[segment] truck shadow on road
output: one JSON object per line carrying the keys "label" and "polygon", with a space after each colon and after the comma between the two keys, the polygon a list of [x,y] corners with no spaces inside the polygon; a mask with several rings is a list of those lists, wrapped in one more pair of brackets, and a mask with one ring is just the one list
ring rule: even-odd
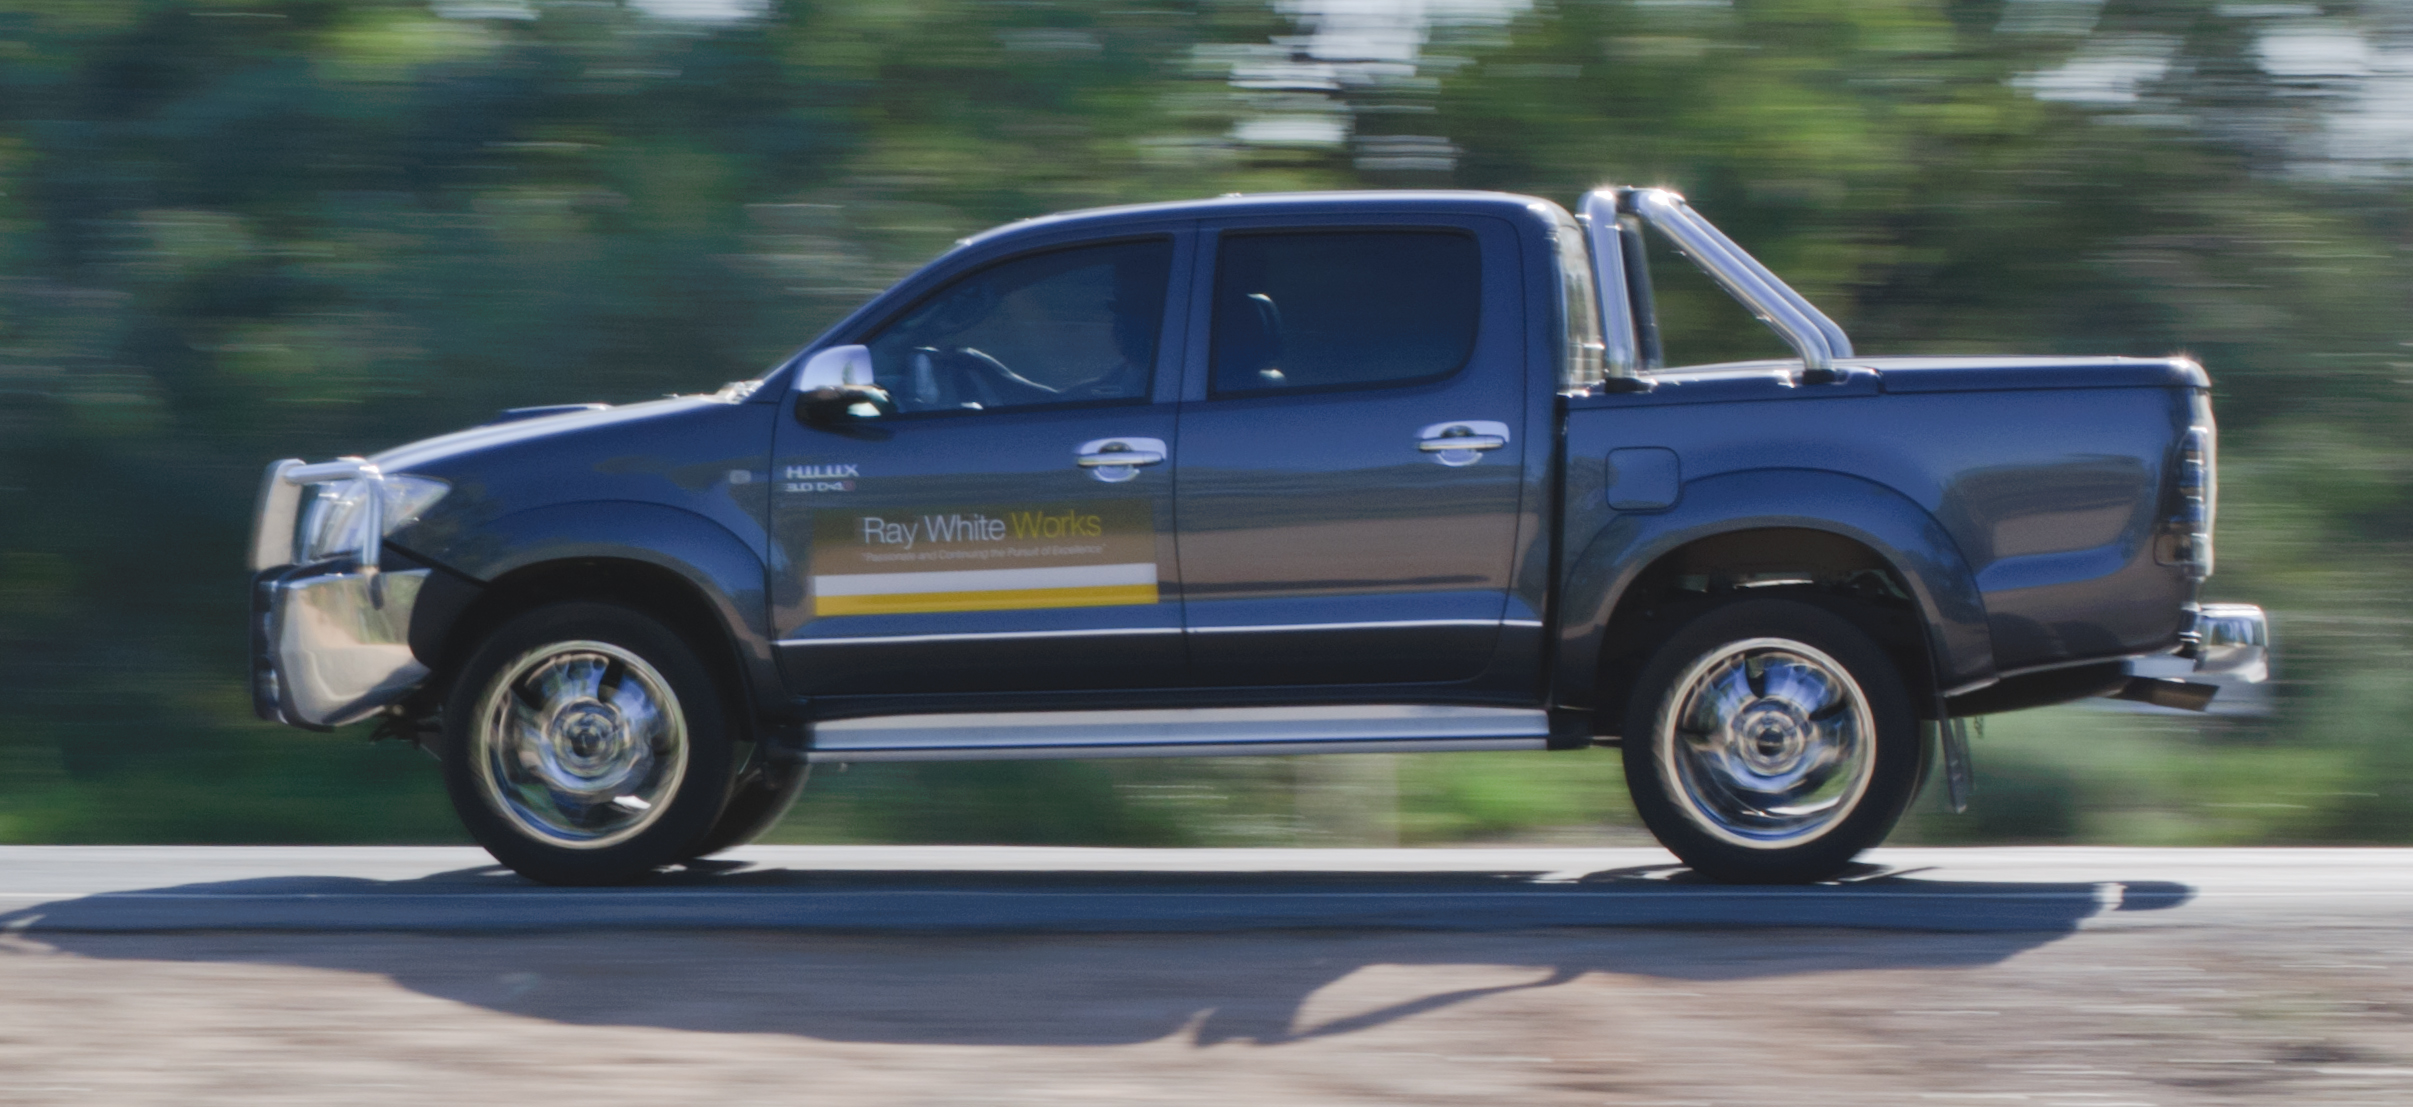
{"label": "truck shadow on road", "polygon": [[1696,883],[1674,866],[1563,873],[1172,873],[820,872],[703,865],[634,889],[540,889],[498,869],[469,869],[398,881],[297,877],[196,884],[54,902],[0,915],[0,929],[81,957],[286,966],[380,975],[424,995],[563,1024],[799,1035],[828,1041],[1008,1045],[1137,1043],[1179,1034],[1202,1045],[1230,1041],[1274,1044],[1342,1035],[1473,1002],[1566,985],[1594,974],[1703,985],[1860,970],[1981,968],[2058,940],[2101,913],[2175,908],[2194,894],[2181,883],[1953,882],[1870,868],[1838,883],[1806,888],[1739,888]]}

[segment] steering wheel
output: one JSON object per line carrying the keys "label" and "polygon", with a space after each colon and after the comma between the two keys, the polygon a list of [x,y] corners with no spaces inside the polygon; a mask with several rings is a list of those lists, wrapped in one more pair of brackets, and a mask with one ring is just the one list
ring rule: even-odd
{"label": "steering wheel", "polygon": [[970,346],[947,349],[920,346],[914,353],[928,357],[934,377],[931,383],[934,396],[923,401],[936,407],[960,407],[964,406],[1001,407],[1044,402],[1061,397],[1062,391],[1019,375],[990,354]]}
{"label": "steering wheel", "polygon": [[1062,394],[1058,389],[1026,378],[1015,372],[991,355],[972,347],[959,347],[952,352],[970,368],[975,376],[985,378],[992,388],[1001,392],[999,403],[1024,403],[1039,402]]}
{"label": "steering wheel", "polygon": [[893,416],[900,412],[899,406],[887,390],[871,385],[824,386],[798,396],[797,413],[808,421],[818,424],[834,421],[841,413],[858,414],[852,409],[862,406],[871,406],[879,416]]}

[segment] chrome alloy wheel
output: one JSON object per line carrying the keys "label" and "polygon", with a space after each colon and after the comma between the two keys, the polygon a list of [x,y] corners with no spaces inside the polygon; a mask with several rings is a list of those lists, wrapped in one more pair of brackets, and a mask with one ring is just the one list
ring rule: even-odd
{"label": "chrome alloy wheel", "polygon": [[685,717],[668,682],[648,661],[610,643],[580,640],[554,643],[526,653],[502,670],[480,699],[471,751],[477,782],[489,804],[523,834],[556,847],[598,850],[633,838],[660,818],[684,777],[689,755]]}
{"label": "chrome alloy wheel", "polygon": [[1694,825],[1725,843],[1767,851],[1798,846],[1823,836],[1849,816],[1869,787],[1875,763],[1876,727],[1869,701],[1847,669],[1827,654],[1800,642],[1777,638],[1755,638],[1727,643],[1698,659],[1675,682],[1659,713],[1655,743],[1662,771],[1679,806]]}

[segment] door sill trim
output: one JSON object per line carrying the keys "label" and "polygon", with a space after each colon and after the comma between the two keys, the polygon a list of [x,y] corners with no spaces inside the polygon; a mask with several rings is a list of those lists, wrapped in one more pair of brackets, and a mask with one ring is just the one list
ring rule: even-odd
{"label": "door sill trim", "polygon": [[889,645],[936,642],[981,641],[1120,636],[1178,635],[1183,632],[1181,627],[1128,627],[1085,629],[950,633],[783,639],[775,643],[781,647]]}
{"label": "door sill trim", "polygon": [[945,760],[1206,756],[1342,752],[1391,752],[1542,748],[1549,732],[1547,712],[1537,709],[1406,704],[1371,704],[900,715],[836,720],[814,724],[810,761]]}
{"label": "door sill trim", "polygon": [[1421,753],[1523,750],[1546,750],[1546,739],[1517,737],[1387,741],[1249,742],[1176,745],[1089,745],[941,747],[901,749],[837,749],[808,751],[804,759],[813,764],[850,763],[1030,760],[1065,760],[1309,755],[1314,754]]}
{"label": "door sill trim", "polygon": [[1395,630],[1453,627],[1496,628],[1505,625],[1499,618],[1485,619],[1442,619],[1339,622],[1297,624],[1256,624],[1192,626],[1187,629],[1194,634],[1224,634]]}

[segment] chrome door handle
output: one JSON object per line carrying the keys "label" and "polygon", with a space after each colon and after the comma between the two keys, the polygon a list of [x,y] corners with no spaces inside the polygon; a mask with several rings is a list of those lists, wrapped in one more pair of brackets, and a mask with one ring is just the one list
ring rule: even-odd
{"label": "chrome door handle", "polygon": [[1440,452],[1464,450],[1486,451],[1503,447],[1508,443],[1505,437],[1490,435],[1466,435],[1462,436],[1420,439],[1419,450],[1426,452]]}
{"label": "chrome door handle", "polygon": [[1103,482],[1115,483],[1135,479],[1141,466],[1158,464],[1166,460],[1168,453],[1167,445],[1160,439],[1141,437],[1123,437],[1095,440],[1084,443],[1076,448],[1076,464],[1090,471],[1093,477]]}
{"label": "chrome door handle", "polygon": [[1417,433],[1419,451],[1436,454],[1438,462],[1451,467],[1470,465],[1480,460],[1482,452],[1501,448],[1509,444],[1511,437],[1508,427],[1503,422],[1483,420],[1467,420],[1429,425]]}

